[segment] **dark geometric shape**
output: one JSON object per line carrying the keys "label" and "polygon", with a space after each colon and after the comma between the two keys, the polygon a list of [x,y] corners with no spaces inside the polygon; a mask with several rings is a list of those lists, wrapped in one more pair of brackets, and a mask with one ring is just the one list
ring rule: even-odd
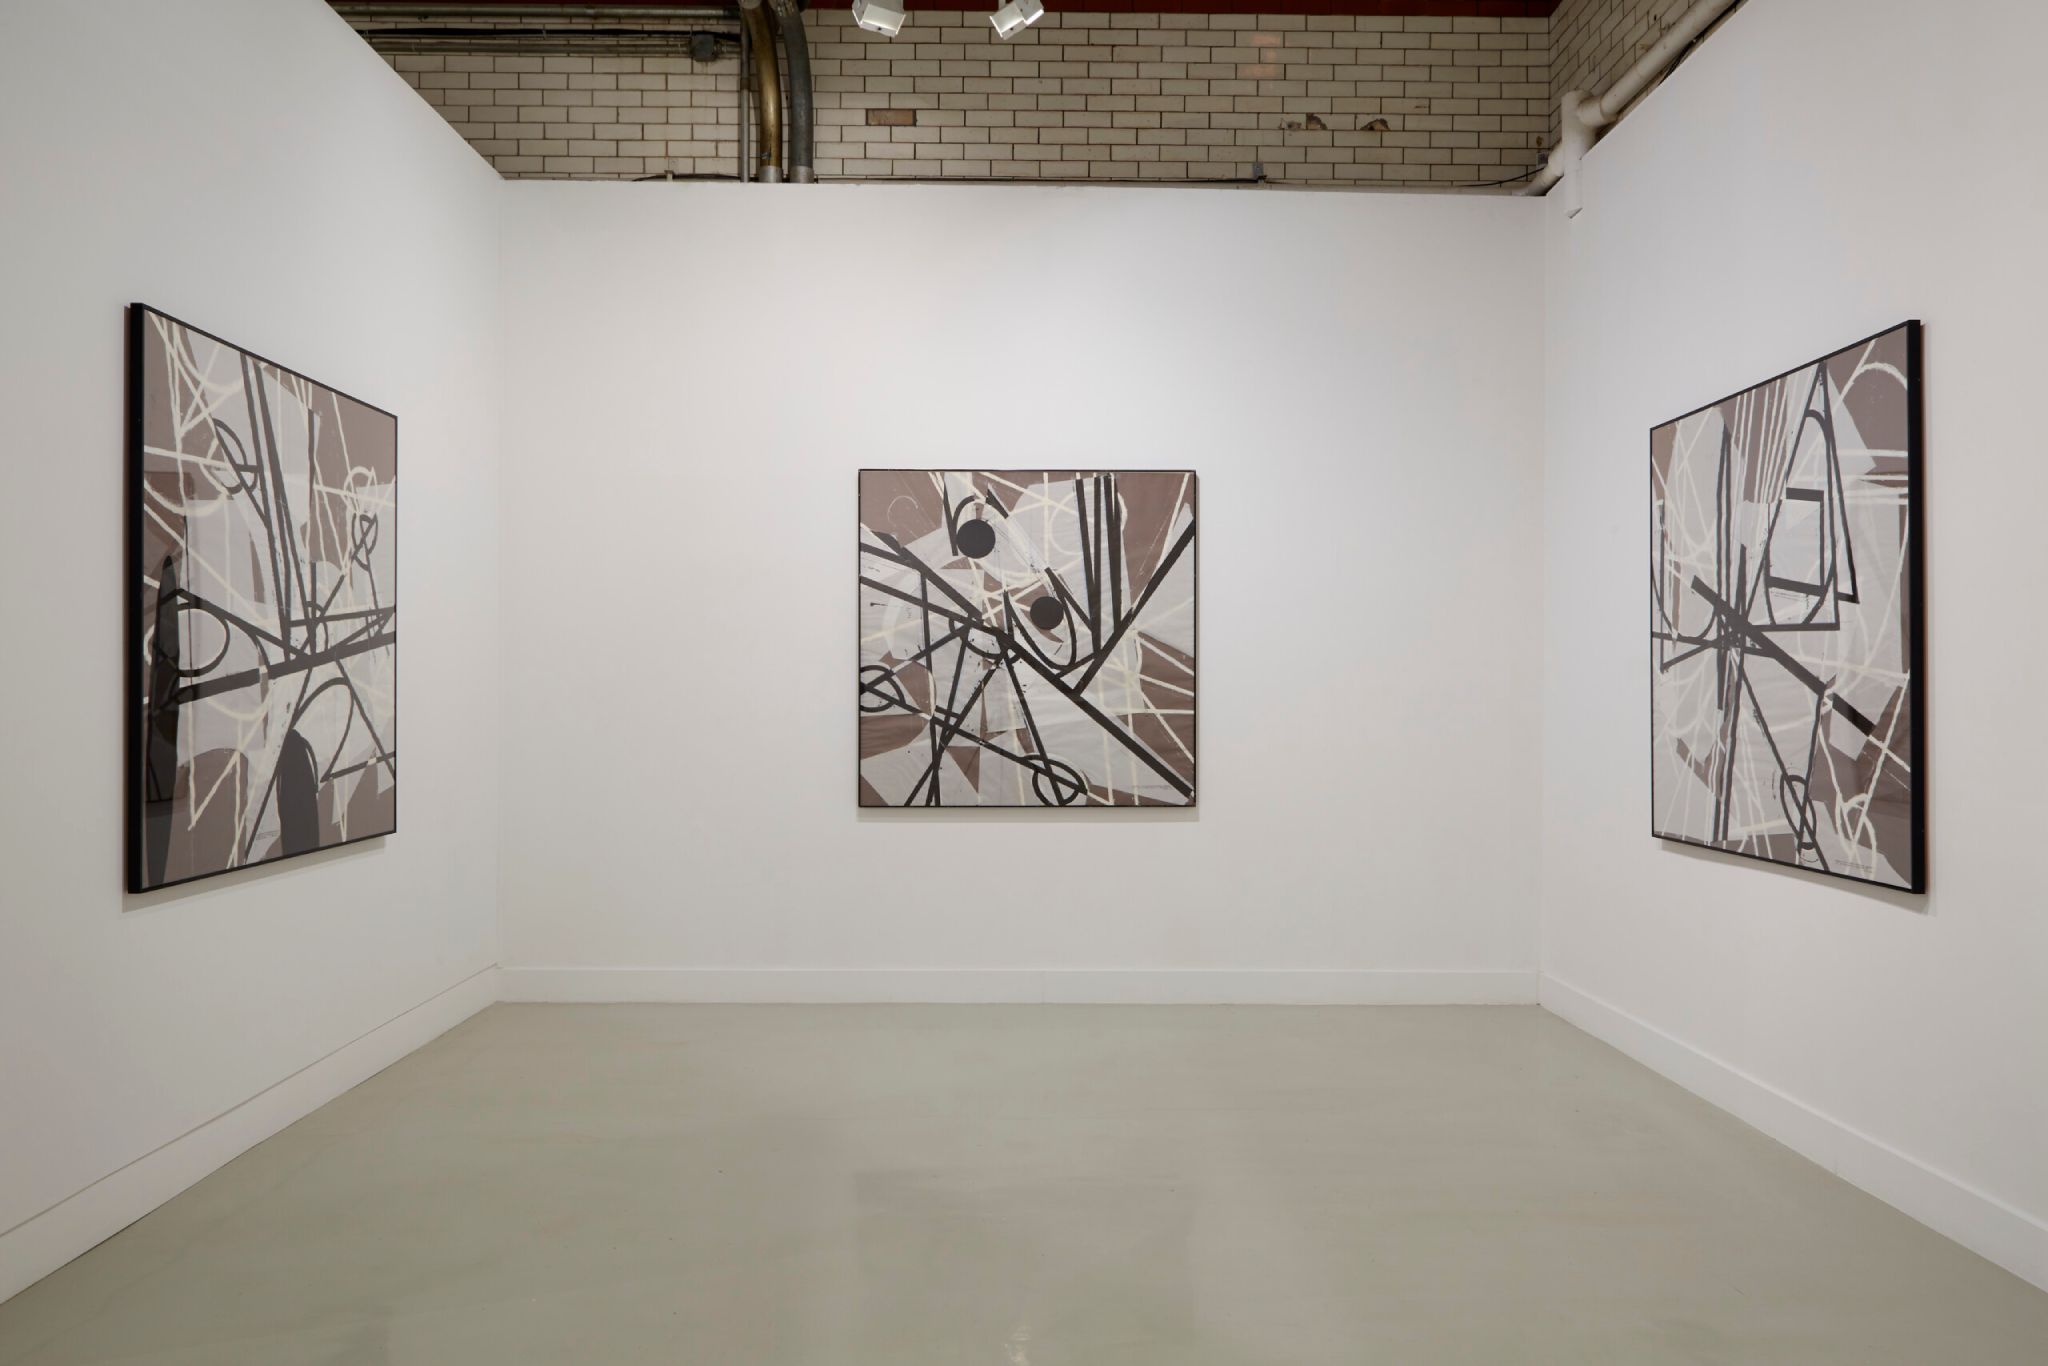
{"label": "dark geometric shape", "polygon": [[1028,610],[1031,621],[1040,631],[1049,632],[1060,626],[1066,618],[1066,610],[1055,595],[1047,594],[1033,601]]}
{"label": "dark geometric shape", "polygon": [[286,734],[276,772],[276,803],[280,832],[280,852],[286,856],[310,852],[318,847],[320,830],[318,765],[311,745],[294,729]]}
{"label": "dark geometric shape", "polygon": [[172,827],[172,810],[178,766],[178,707],[172,702],[181,674],[180,639],[175,625],[179,614],[172,605],[178,590],[175,562],[167,555],[159,565],[148,683],[149,701],[145,724],[146,747],[141,802],[147,875],[152,883],[161,883],[166,875]]}
{"label": "dark geometric shape", "polygon": [[990,554],[995,548],[996,538],[994,529],[987,521],[976,519],[962,523],[957,532],[957,543],[961,554],[971,558],[981,558]]}

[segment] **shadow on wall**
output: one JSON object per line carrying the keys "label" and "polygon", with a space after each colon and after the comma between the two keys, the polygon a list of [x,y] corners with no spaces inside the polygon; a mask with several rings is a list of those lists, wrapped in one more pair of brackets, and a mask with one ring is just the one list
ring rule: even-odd
{"label": "shadow on wall", "polygon": [[[347,859],[377,856],[384,848],[389,836],[378,835],[296,856],[287,865],[275,861],[227,871],[206,878],[142,892],[128,892],[122,879],[122,914],[138,915],[172,906],[191,898],[219,894],[253,881],[288,881],[317,874],[325,865]],[[287,889],[279,887],[279,894],[282,899]]]}
{"label": "shadow on wall", "polygon": [[1144,806],[1140,807],[912,807],[855,807],[860,822],[910,820],[918,823],[963,822],[1034,825],[1050,822],[1067,823],[1149,823],[1160,822],[1191,823],[1199,820],[1199,807]]}
{"label": "shadow on wall", "polygon": [[1678,840],[1659,838],[1658,843],[1665,851],[1708,863],[1725,864],[1731,858],[1741,860],[1745,872],[1759,872],[1804,883],[1816,884],[1834,892],[1849,894],[1931,918],[1935,915],[1930,892],[1916,893],[1738,854],[1691,844]]}

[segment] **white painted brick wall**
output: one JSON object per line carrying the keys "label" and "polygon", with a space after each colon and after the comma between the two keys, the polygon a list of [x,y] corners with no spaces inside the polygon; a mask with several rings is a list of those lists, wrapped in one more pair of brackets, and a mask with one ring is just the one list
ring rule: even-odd
{"label": "white painted brick wall", "polygon": [[[1140,181],[1246,179],[1258,165],[1270,180],[1303,184],[1462,186],[1514,177],[1538,167],[1556,135],[1553,91],[1606,88],[1691,0],[1564,0],[1551,19],[1330,16],[1052,13],[1007,43],[995,38],[983,11],[918,10],[895,41],[860,31],[844,9],[807,14],[817,95],[817,170],[822,178],[994,178]],[[507,177],[624,178],[664,174],[733,175],[738,167],[737,59],[698,64],[685,56],[397,55],[388,60]]]}
{"label": "white painted brick wall", "polygon": [[[840,9],[807,15],[817,96],[817,169],[821,177],[1166,180],[1247,178],[1258,164],[1270,180],[1308,184],[1453,186],[1517,176],[1540,163],[1549,138],[1549,21],[1539,19],[1054,13],[1007,43],[996,39],[982,11],[917,11],[895,41],[868,34]],[[389,58],[406,79],[507,176],[616,178],[661,174],[733,174],[737,163],[736,59],[699,66],[686,58],[396,55]]]}
{"label": "white painted brick wall", "polygon": [[681,174],[733,172],[737,153],[738,62],[733,58],[698,65],[687,57],[397,53],[387,59],[498,170],[508,177],[621,179],[673,171]]}

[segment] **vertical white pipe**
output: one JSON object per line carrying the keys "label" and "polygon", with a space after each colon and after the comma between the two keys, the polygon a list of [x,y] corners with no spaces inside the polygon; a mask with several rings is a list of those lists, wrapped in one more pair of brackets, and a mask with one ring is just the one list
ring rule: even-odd
{"label": "vertical white pipe", "polygon": [[1559,151],[1562,155],[1564,210],[1567,219],[1577,217],[1584,207],[1583,182],[1583,159],[1595,141],[1596,129],[1585,115],[1596,102],[1581,92],[1571,91],[1562,96]]}
{"label": "vertical white pipe", "polygon": [[1576,217],[1583,207],[1583,190],[1579,182],[1581,164],[1601,128],[1612,124],[1648,86],[1693,42],[1739,0],[1698,0],[1602,95],[1596,98],[1577,91],[1566,91],[1560,98],[1560,141],[1545,166],[1519,193],[1539,196],[1555,185],[1563,183],[1567,217]]}

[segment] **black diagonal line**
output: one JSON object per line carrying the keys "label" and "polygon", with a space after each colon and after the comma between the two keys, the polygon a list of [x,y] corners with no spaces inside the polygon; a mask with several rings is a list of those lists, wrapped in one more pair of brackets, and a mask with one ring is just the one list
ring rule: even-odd
{"label": "black diagonal line", "polygon": [[858,581],[861,585],[899,599],[911,605],[927,608],[932,614],[961,625],[996,631],[976,618],[954,612],[936,604],[928,604],[921,602],[919,597],[902,589],[862,575]]}
{"label": "black diagonal line", "polygon": [[[927,655],[932,648],[932,618],[929,601],[927,580],[920,579],[919,586],[921,629]],[[938,722],[933,718],[927,720],[927,736],[930,743],[931,763],[935,768],[939,759],[940,749],[937,738]],[[936,680],[934,676],[929,687],[932,703],[936,704]],[[957,661],[953,683],[957,690],[959,668]],[[917,786],[922,786],[922,778]],[[915,797],[915,787],[911,795]]]}
{"label": "black diagonal line", "polygon": [[925,580],[945,594],[972,617],[978,620],[979,614],[973,603],[923,560],[893,537],[885,533],[877,533],[896,554],[900,564],[917,569]]}
{"label": "black diagonal line", "polygon": [[[938,638],[929,645],[891,667],[875,664],[866,667],[883,668],[883,677],[894,679],[902,669],[926,659],[929,655],[963,635],[969,628],[957,625],[953,630]],[[873,693],[878,696],[888,696],[879,691],[877,681],[863,682],[859,691]]]}
{"label": "black diagonal line", "polygon": [[1022,649],[1027,649],[1047,665],[1064,674],[1072,671],[1077,665],[1071,660],[1063,665],[1056,662],[1027,635],[1017,629],[1017,618],[1009,591],[1005,590],[1002,597],[1003,615],[1010,636]]}
{"label": "black diagonal line", "polygon": [[298,650],[290,642],[234,613],[223,608],[202,596],[181,588],[171,595],[172,599],[183,598],[201,610],[242,629],[252,636],[276,645],[289,654]]}
{"label": "black diagonal line", "polygon": [[1726,694],[1724,731],[1725,737],[1720,744],[1721,781],[1717,799],[1715,837],[1716,843],[1725,843],[1729,837],[1728,833],[1733,801],[1733,775],[1742,709],[1741,705],[1742,693],[1746,683],[1747,651],[1737,647],[1734,652],[1734,676]]}
{"label": "black diagonal line", "polygon": [[1687,637],[1665,632],[1652,632],[1653,638],[1665,643],[1684,643],[1694,647],[1676,655],[1660,658],[1658,662],[1659,673],[1667,672],[1674,667],[1709,650],[1728,648],[1733,639],[1725,634],[1710,638]]}
{"label": "black diagonal line", "polygon": [[1160,759],[1107,715],[1074,690],[1062,683],[1057,676],[1029,656],[1024,654],[1021,659],[1052,687],[1137,757],[1184,797],[1193,797],[1193,788]]}
{"label": "black diagonal line", "polygon": [[[1044,776],[1056,786],[1073,785],[1061,776],[1039,767],[1032,762],[1033,757],[1046,757],[1041,753],[1035,756],[1019,754],[972,732],[962,729],[956,733],[955,739],[966,741],[1018,765],[1035,776]],[[890,706],[911,715],[922,717],[921,713],[901,699],[885,698]],[[1085,778],[1081,784],[1081,795],[1096,804],[1102,804],[1086,789]]]}
{"label": "black diagonal line", "polygon": [[1747,646],[1770,658],[1818,696],[1826,697],[1837,712],[1867,736],[1874,735],[1876,727],[1873,722],[1821,679],[1788,653],[1766,634],[1741,618],[1732,607],[1695,575],[1692,581],[1692,589],[1707,600],[1724,622],[1728,631],[1742,637]]}
{"label": "black diagonal line", "polygon": [[[938,789],[937,775],[947,748],[955,737],[961,734],[967,716],[996,672],[991,666],[984,669],[983,675],[962,706],[955,710],[949,697],[947,709],[949,719],[939,739],[934,757],[930,765],[920,777],[903,803],[906,807],[913,804],[919,791],[928,779],[932,782],[934,795]],[[964,657],[966,643],[962,641],[962,652]],[[959,671],[956,670],[956,691]]]}
{"label": "black diagonal line", "polygon": [[[1061,681],[1057,674],[1021,650],[1008,631],[1001,627],[965,618],[934,605],[929,609],[935,615],[989,632],[1005,649],[1005,656],[1015,655],[1028,665],[1054,689],[1073,703],[1120,743],[1130,750],[1184,796],[1192,797],[1192,788],[1167,766],[1099,709]],[[916,605],[919,600],[903,590],[863,577],[862,584]]]}
{"label": "black diagonal line", "polygon": [[379,766],[389,766],[395,774],[395,764],[396,752],[390,753],[341,768],[331,769],[327,776],[328,780],[338,779]]}
{"label": "black diagonal line", "polygon": [[1034,753],[1043,757],[1048,757],[1032,712],[1015,670],[1011,652],[1007,651],[1001,656],[1019,707],[1023,711],[1027,731],[1030,736]]}
{"label": "black diagonal line", "polygon": [[1181,554],[1193,541],[1196,526],[1191,522],[1152,575],[1143,592],[1133,605],[1128,615],[1121,620],[1110,637],[1097,652],[1094,661],[1076,684],[1077,689],[1085,689],[1110,657],[1123,636],[1139,618],[1156,590],[1165,579]]}
{"label": "black diagonal line", "polygon": [[305,653],[264,670],[253,669],[205,680],[182,688],[173,693],[168,706],[183,706],[192,702],[252,685],[265,676],[276,678],[310,670],[323,665],[395,643],[397,633],[393,630],[340,645],[315,653]]}
{"label": "black diagonal line", "polygon": [[1123,528],[1118,504],[1119,498],[1114,475],[1104,475],[1103,480],[1104,507],[1102,515],[1105,522],[1106,564],[1109,577],[1112,621],[1122,621],[1122,565],[1123,559],[1122,540]]}
{"label": "black diagonal line", "polygon": [[[360,716],[371,741],[372,747],[380,757],[388,757],[395,752],[395,747],[387,749],[378,733],[366,705],[362,699],[346,666],[337,660],[335,666],[344,683],[355,712]],[[395,763],[392,768],[395,774]]]}
{"label": "black diagonal line", "polygon": [[[1816,701],[1813,724],[1810,730],[1807,757],[1807,785],[1810,793],[1812,777],[1816,754],[1822,741],[1820,736],[1822,708],[1820,703]],[[1829,870],[1828,862],[1817,838],[1813,843],[1813,850],[1823,870]],[[1801,844],[1803,839],[1794,841]]]}
{"label": "black diagonal line", "polygon": [[[931,785],[926,805],[943,805],[940,777],[941,763],[948,737],[945,731],[934,720],[935,741],[929,777]],[[964,711],[955,707],[968,653],[968,641],[964,636],[960,639],[944,713],[950,718],[964,716]],[[953,729],[958,730],[958,721],[952,721]],[[986,669],[982,683],[986,683]],[[967,706],[972,706],[972,695]],[[924,780],[920,779],[918,786],[922,786]],[[934,679],[934,701],[936,680]]]}
{"label": "black diagonal line", "polygon": [[390,614],[395,609],[388,607],[330,613],[324,612],[313,618],[293,618],[291,625],[303,625],[314,624],[331,626],[338,623],[375,617],[381,618]]}
{"label": "black diagonal line", "polygon": [[[1085,618],[1085,607],[1069,589],[1057,571],[1049,568],[1045,571],[1048,580],[1053,586],[1057,594],[1068,606],[1077,624]],[[1078,629],[1075,633],[1078,643]]]}
{"label": "black diagonal line", "polygon": [[1084,580],[1084,590],[1088,603],[1085,617],[1089,627],[1091,650],[1099,645],[1099,585],[1090,534],[1086,503],[1086,484],[1077,476],[1074,482]]}
{"label": "black diagonal line", "polygon": [[1763,735],[1783,778],[1791,778],[1791,774],[1764,713],[1754,685],[1745,676],[1743,682],[1759,732]]}
{"label": "black diagonal line", "polygon": [[352,644],[367,634],[386,626],[395,618],[396,606],[378,609],[369,614],[370,619],[338,641],[331,640],[327,648],[331,650]]}
{"label": "black diagonal line", "polygon": [[1102,804],[1088,788],[1085,777],[1076,783],[1048,767],[1042,767],[1032,762],[1032,756],[1020,755],[963,729],[957,738],[974,744],[1020,766],[1036,778],[1043,776],[1055,789],[1068,786],[1077,787],[1079,796],[1094,804]]}
{"label": "black diagonal line", "polygon": [[[315,616],[319,622],[329,622],[343,619],[350,614],[330,614],[329,609],[349,582],[353,573],[345,567],[338,575],[334,586],[321,603]],[[347,553],[349,562],[354,563],[358,549],[364,552],[364,560],[368,559],[367,542],[367,533],[357,532],[352,529],[350,545]],[[395,602],[391,608],[373,607],[367,611],[395,610]],[[372,575],[373,602],[375,596],[374,579]],[[313,618],[301,618],[302,622]]]}

